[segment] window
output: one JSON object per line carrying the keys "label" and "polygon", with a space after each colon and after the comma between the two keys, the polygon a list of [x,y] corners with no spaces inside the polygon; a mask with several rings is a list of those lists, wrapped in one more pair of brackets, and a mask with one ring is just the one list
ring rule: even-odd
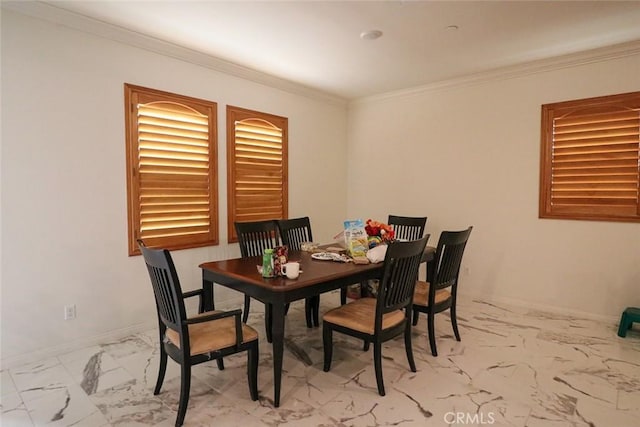
{"label": "window", "polygon": [[217,142],[216,103],[125,84],[127,170],[129,255],[140,254],[136,241],[140,237],[149,246],[177,249],[214,245],[218,243],[217,173],[215,168],[217,159],[216,146]]}
{"label": "window", "polygon": [[287,118],[231,106],[227,106],[227,153],[228,217],[228,230],[229,242],[238,241],[235,233],[234,222],[244,222],[287,218],[288,200],[287,140],[288,122]]}
{"label": "window", "polygon": [[540,201],[539,216],[545,218],[598,220],[640,222],[640,92],[630,93],[542,105]]}

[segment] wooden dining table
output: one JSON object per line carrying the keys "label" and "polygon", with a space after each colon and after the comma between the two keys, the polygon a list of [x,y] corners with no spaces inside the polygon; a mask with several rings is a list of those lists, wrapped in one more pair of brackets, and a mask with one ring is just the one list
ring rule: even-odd
{"label": "wooden dining table", "polygon": [[[371,264],[356,264],[352,262],[337,262],[312,259],[310,252],[295,251],[289,253],[289,261],[300,261],[301,273],[297,279],[289,279],[285,277],[263,278],[256,267],[262,264],[262,257],[240,258],[200,263],[203,277],[203,306],[205,310],[215,310],[215,303],[213,285],[217,284],[233,289],[272,306],[272,336],[274,387],[274,404],[277,408],[280,404],[284,342],[285,316],[286,306],[291,302],[319,295],[323,293],[368,280],[380,278],[383,268],[383,263]],[[427,248],[423,261],[433,260],[434,248]]]}

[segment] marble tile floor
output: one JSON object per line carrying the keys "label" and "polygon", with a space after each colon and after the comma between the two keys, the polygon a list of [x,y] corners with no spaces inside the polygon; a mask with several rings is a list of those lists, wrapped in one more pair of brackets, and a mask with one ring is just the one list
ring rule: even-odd
{"label": "marble tile floor", "polygon": [[[459,302],[459,324],[462,342],[454,340],[447,313],[436,316],[439,357],[430,356],[424,316],[412,334],[417,373],[410,373],[401,337],[383,346],[383,368],[387,396],[377,395],[371,350],[363,353],[361,342],[335,333],[332,371],[324,373],[321,328],[306,329],[302,302],[293,304],[286,320],[286,341],[281,407],[273,408],[271,346],[264,340],[262,304],[254,303],[249,321],[260,333],[259,402],[250,401],[246,375],[246,358],[242,355],[225,359],[226,370],[219,372],[215,362],[194,366],[190,400],[184,426],[470,426],[565,427],[573,426],[640,427],[640,330],[636,327],[623,338],[616,336],[617,326],[583,318],[479,301]],[[30,364],[1,371],[1,425],[9,427],[36,426],[170,426],[174,425],[180,385],[178,365],[170,360],[162,392],[156,397],[152,393],[157,373],[158,355],[156,329],[114,342],[108,342]],[[322,295],[322,311],[338,304],[338,293]]]}

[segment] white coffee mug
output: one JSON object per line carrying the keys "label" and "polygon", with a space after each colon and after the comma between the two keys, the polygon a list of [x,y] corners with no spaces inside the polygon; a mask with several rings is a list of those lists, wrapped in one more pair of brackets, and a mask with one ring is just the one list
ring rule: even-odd
{"label": "white coffee mug", "polygon": [[288,279],[296,279],[299,277],[300,271],[300,264],[297,262],[290,262],[283,265],[282,268],[283,273],[285,274]]}

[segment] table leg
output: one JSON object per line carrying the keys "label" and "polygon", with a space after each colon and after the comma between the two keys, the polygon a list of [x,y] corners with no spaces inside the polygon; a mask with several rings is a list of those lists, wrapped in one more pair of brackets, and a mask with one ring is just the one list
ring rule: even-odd
{"label": "table leg", "polygon": [[272,336],[274,375],[274,406],[279,408],[281,386],[284,343],[284,326],[285,304],[281,303],[274,303],[272,306]]}
{"label": "table leg", "polygon": [[268,303],[265,303],[265,324],[266,338],[269,343],[273,343],[272,335],[273,325],[272,304]]}
{"label": "table leg", "polygon": [[213,282],[208,281],[203,278],[203,297],[201,301],[200,308],[201,312],[207,311],[211,311],[215,309],[214,295],[213,288]]}

